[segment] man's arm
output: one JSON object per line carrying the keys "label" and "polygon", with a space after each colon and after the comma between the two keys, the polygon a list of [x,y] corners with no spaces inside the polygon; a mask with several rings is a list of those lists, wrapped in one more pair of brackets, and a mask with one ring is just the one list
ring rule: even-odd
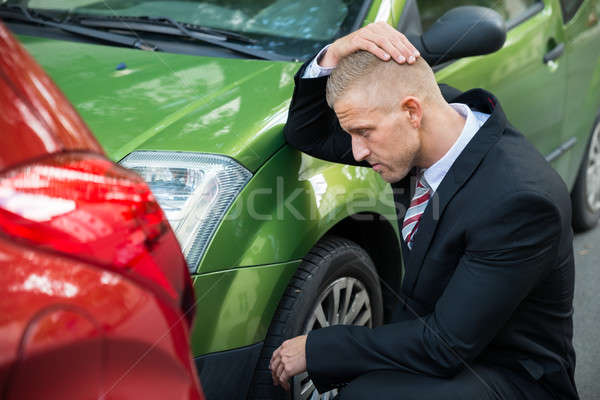
{"label": "man's arm", "polygon": [[472,362],[493,339],[507,322],[516,308],[532,289],[555,260],[561,227],[559,209],[542,195],[529,192],[519,192],[506,199],[494,210],[482,211],[482,221],[472,232],[467,248],[445,290],[436,305],[433,313],[424,317],[372,329],[353,326],[335,326],[309,333],[306,346],[307,369],[318,390],[323,392],[363,374],[376,370],[398,370],[444,377],[451,377]]}
{"label": "man's arm", "polygon": [[[305,77],[306,70],[311,68],[312,60],[304,64],[295,76],[295,87],[284,133],[287,142],[292,146],[315,157],[329,161],[360,166],[370,166],[365,162],[357,163],[353,158],[350,136],[342,130],[335,114],[326,103],[325,94],[327,75],[314,78]],[[399,32],[386,23],[381,22],[371,24],[337,40],[329,46],[323,56],[319,61],[319,66],[329,71],[336,67],[338,61],[345,56],[359,50],[366,50],[386,61],[391,59],[399,63],[413,63],[420,54],[403,34]]]}
{"label": "man's arm", "polygon": [[333,110],[327,105],[325,97],[325,88],[327,80],[327,76],[312,79],[302,78],[305,70],[310,63],[306,63],[298,72],[295,77],[295,87],[289,111],[287,123],[284,128],[284,134],[287,142],[293,147],[314,157],[333,162],[362,166],[370,166],[367,162],[356,162],[353,156],[350,135],[343,131]]}

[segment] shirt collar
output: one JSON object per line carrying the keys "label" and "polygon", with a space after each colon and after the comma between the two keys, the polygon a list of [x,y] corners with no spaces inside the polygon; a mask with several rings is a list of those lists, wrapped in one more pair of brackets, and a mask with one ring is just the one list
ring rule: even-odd
{"label": "shirt collar", "polygon": [[423,171],[423,177],[426,182],[431,188],[434,193],[455,161],[479,129],[490,115],[480,113],[476,116],[466,104],[458,103],[451,103],[450,106],[455,109],[458,113],[466,119],[465,124],[460,135],[452,146],[443,157],[431,166]]}

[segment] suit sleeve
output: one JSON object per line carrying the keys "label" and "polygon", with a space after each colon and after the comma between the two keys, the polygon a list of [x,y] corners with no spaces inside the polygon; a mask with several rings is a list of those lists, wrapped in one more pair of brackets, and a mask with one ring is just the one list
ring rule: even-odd
{"label": "suit sleeve", "polygon": [[347,382],[360,375],[376,370],[397,370],[443,377],[453,376],[475,359],[504,326],[520,303],[540,280],[556,258],[561,226],[560,214],[556,206],[543,195],[529,192],[516,192],[492,209],[484,210],[478,226],[470,228],[466,240],[466,248],[444,292],[437,302],[432,313],[420,318],[382,326],[374,329],[354,326],[335,326],[314,331],[309,334],[306,347],[308,372],[318,390],[323,392]]}
{"label": "suit sleeve", "polygon": [[356,162],[353,156],[350,136],[343,131],[334,112],[328,107],[325,96],[325,89],[328,76],[303,80],[302,76],[310,61],[302,66],[295,76],[295,87],[289,111],[287,123],[284,128],[284,133],[287,143],[293,147],[314,157],[332,162],[369,167],[367,162]]}

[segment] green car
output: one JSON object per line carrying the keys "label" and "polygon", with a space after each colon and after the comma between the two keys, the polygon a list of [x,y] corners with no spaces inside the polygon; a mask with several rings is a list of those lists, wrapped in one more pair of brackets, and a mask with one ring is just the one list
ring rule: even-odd
{"label": "green car", "polygon": [[[373,21],[386,20],[429,51],[439,81],[464,90],[479,86],[497,94],[510,121],[529,138],[556,169],[572,191],[574,226],[578,230],[593,228],[600,215],[600,0],[326,0],[209,0],[205,1],[115,0],[0,0],[0,16],[73,103],[111,158],[136,171],[148,182],[176,233],[187,260],[198,300],[191,347],[207,398],[315,398],[319,396],[306,375],[295,377],[290,396],[272,385],[268,364],[272,351],[285,339],[329,324],[379,325],[388,319],[403,275],[397,218],[392,188],[370,169],[330,163],[302,154],[286,144],[282,131],[294,86],[294,75],[301,64],[333,40]],[[454,9],[467,4],[492,8],[507,22],[496,26],[507,38],[495,53],[480,30],[487,21],[459,18],[473,8]],[[456,27],[445,39],[434,43],[431,38],[445,23]],[[499,15],[490,11],[490,22]]]}

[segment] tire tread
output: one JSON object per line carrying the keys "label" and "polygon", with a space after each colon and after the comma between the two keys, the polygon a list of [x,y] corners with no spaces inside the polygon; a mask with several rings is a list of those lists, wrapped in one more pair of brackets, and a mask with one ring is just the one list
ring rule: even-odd
{"label": "tire tread", "polygon": [[258,400],[275,399],[288,399],[287,394],[281,389],[272,385],[271,373],[268,367],[272,353],[280,346],[287,337],[285,330],[289,315],[298,299],[303,292],[306,282],[312,279],[317,269],[341,251],[347,251],[349,247],[356,253],[357,257],[365,256],[369,258],[368,254],[357,244],[347,239],[337,236],[329,235],[322,238],[306,255],[288,285],[273,318],[264,342],[259,361],[255,370],[252,383],[249,390],[248,399]]}

